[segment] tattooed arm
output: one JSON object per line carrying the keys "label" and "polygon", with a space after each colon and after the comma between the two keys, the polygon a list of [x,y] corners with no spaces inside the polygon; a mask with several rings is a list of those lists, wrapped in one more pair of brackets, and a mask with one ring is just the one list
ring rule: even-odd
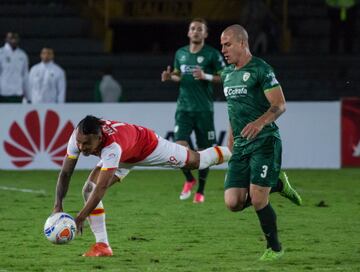
{"label": "tattooed arm", "polygon": [[286,110],[285,105],[286,104],[284,96],[282,90],[280,86],[278,86],[265,93],[265,95],[270,104],[269,109],[261,116],[256,120],[247,124],[241,132],[241,136],[246,138],[251,139],[255,138],[265,125],[267,125],[273,122]]}

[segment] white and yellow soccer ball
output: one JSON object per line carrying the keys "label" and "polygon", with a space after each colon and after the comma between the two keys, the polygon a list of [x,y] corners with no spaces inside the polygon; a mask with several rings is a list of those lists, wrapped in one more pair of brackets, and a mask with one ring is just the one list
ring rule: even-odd
{"label": "white and yellow soccer ball", "polygon": [[58,212],[53,214],[47,218],[44,227],[44,233],[46,238],[51,242],[57,244],[62,244],[67,243],[74,239],[76,234],[76,225],[73,217],[66,213],[62,212]]}

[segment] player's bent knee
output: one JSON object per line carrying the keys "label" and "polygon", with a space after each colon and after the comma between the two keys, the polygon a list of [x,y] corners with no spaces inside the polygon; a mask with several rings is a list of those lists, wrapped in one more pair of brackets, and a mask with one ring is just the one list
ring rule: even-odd
{"label": "player's bent knee", "polygon": [[227,205],[227,208],[232,212],[238,212],[243,210],[243,206],[239,205]]}
{"label": "player's bent knee", "polygon": [[199,168],[200,164],[200,155],[199,153],[192,150],[188,150],[189,154],[189,158],[184,168],[192,170],[197,169]]}
{"label": "player's bent knee", "polygon": [[257,198],[255,197],[251,199],[251,202],[254,208],[257,210],[264,208],[267,204],[268,203],[268,199],[264,198]]}
{"label": "player's bent knee", "polygon": [[244,209],[244,203],[235,201],[226,201],[225,199],[225,204],[228,209],[233,212],[238,212]]}

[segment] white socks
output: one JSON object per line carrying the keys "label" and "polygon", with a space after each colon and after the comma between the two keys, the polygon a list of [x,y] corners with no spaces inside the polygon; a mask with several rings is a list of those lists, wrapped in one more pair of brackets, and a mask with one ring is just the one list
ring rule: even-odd
{"label": "white socks", "polygon": [[[88,218],[88,221],[91,229],[95,237],[97,243],[101,242],[106,244],[109,245],[106,227],[105,218],[105,212],[102,201],[100,201],[96,208],[91,212]],[[87,181],[87,183],[84,187],[88,186],[88,188],[84,188],[83,193],[83,194],[85,201],[87,200],[91,193],[95,188],[96,184],[91,181]]]}
{"label": "white socks", "polygon": [[199,170],[204,169],[209,167],[213,165],[220,164],[229,160],[232,154],[227,146],[216,146],[214,147],[208,148],[204,150],[198,152],[200,155],[200,161]]}

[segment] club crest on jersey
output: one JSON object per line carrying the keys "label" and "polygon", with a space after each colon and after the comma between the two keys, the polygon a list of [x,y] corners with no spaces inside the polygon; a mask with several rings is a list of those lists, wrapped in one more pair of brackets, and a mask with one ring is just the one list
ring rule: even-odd
{"label": "club crest on jersey", "polygon": [[186,60],[186,56],[184,55],[183,54],[180,58],[180,61],[185,61]]}
{"label": "club crest on jersey", "polygon": [[202,63],[204,61],[204,57],[202,56],[198,56],[197,58],[197,62],[200,63]]}
{"label": "club crest on jersey", "polygon": [[250,77],[250,73],[249,72],[245,72],[243,75],[243,81],[246,82]]}

